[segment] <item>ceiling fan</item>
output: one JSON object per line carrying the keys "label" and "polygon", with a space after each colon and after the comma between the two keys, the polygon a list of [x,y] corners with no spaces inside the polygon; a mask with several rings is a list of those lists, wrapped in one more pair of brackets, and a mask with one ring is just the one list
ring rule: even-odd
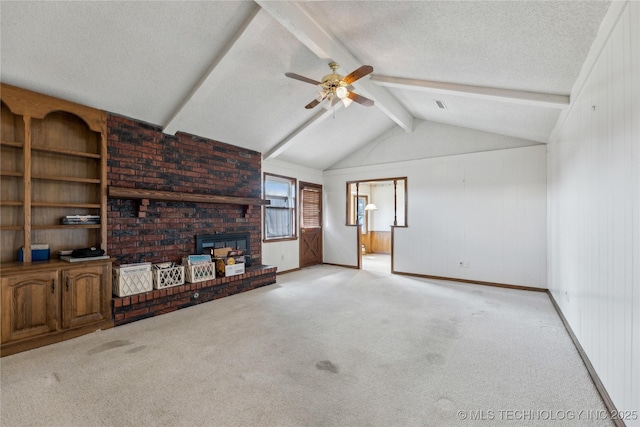
{"label": "ceiling fan", "polygon": [[315,99],[305,106],[306,109],[312,109],[326,99],[325,108],[329,109],[341,100],[346,108],[353,102],[369,107],[374,105],[374,101],[351,91],[353,88],[350,84],[373,72],[373,67],[369,65],[364,65],[345,76],[336,73],[340,65],[332,61],[329,65],[333,73],[324,76],[320,82],[294,73],[289,72],[285,73],[286,76],[297,80],[316,85],[320,87],[320,91]]}

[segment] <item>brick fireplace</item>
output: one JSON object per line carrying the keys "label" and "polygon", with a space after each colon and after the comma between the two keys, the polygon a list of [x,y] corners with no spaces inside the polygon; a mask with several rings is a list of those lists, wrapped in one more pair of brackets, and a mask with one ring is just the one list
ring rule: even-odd
{"label": "brick fireplace", "polygon": [[[275,282],[275,267],[261,266],[261,211],[259,206],[248,208],[234,204],[167,201],[155,200],[143,201],[124,198],[108,199],[108,254],[116,259],[114,265],[142,262],[180,262],[183,256],[194,253],[196,235],[247,235],[251,266],[244,275],[153,291],[135,296],[114,299],[114,313],[116,325],[251,289]],[[107,122],[108,132],[108,144],[107,177],[109,186],[179,193],[195,193],[222,196],[261,198],[261,153],[180,132],[174,136],[163,134],[161,127],[109,113]]]}

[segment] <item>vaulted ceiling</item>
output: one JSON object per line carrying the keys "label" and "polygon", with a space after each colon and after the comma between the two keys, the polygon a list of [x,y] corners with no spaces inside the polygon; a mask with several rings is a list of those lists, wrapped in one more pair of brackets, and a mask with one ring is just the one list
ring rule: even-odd
{"label": "vaulted ceiling", "polygon": [[[324,171],[388,134],[411,133],[424,121],[487,132],[529,144],[546,143],[563,108],[569,106],[569,95],[609,5],[608,1],[339,1],[288,2],[284,1],[165,1],[97,2],[1,1],[1,81],[6,83],[41,92],[162,126],[166,133],[186,132],[258,151],[267,159],[278,159]],[[330,73],[328,62],[339,62],[343,76],[364,64],[373,66],[374,72],[354,83],[354,91],[375,101],[374,107],[336,105],[332,110],[303,108],[317,96],[318,87],[285,77],[285,72],[292,72],[317,80]],[[440,100],[446,108],[442,109],[435,103]]]}

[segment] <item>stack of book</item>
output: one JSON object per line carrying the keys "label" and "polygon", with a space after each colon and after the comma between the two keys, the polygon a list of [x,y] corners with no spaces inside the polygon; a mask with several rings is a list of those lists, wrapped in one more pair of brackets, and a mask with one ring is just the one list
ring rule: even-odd
{"label": "stack of book", "polygon": [[209,255],[190,255],[183,257],[182,262],[183,260],[182,264],[186,266],[207,263],[211,263],[211,256]]}
{"label": "stack of book", "polygon": [[86,249],[70,250],[62,250],[58,251],[59,259],[68,262],[75,262],[92,261],[109,259],[110,257],[105,254],[103,250],[99,250],[96,248],[84,248]]}
{"label": "stack of book", "polygon": [[77,225],[96,224],[100,224],[100,215],[67,215],[60,220],[63,225]]}

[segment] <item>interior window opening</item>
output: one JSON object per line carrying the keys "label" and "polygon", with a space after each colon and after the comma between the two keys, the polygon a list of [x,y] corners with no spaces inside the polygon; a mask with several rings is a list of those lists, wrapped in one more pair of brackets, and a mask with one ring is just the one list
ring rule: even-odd
{"label": "interior window opening", "polygon": [[359,267],[365,270],[392,271],[393,246],[392,241],[392,227],[407,227],[407,177],[359,181],[352,181],[347,183],[347,194],[346,225],[358,226],[358,241]]}

